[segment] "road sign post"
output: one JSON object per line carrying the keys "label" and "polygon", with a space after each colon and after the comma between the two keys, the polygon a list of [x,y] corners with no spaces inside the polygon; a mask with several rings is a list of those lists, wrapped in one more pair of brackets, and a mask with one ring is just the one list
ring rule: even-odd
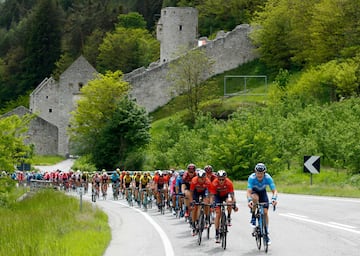
{"label": "road sign post", "polygon": [[312,185],[312,175],[315,174],[319,174],[320,172],[320,156],[304,156],[304,172],[306,173],[310,173],[310,185]]}

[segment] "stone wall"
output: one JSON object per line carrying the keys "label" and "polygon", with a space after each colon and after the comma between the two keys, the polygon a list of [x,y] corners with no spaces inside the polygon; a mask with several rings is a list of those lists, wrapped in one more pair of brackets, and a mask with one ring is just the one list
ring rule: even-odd
{"label": "stone wall", "polygon": [[[250,43],[249,35],[251,28],[248,24],[237,26],[233,31],[226,33],[219,33],[219,36],[215,39],[210,41],[206,41],[206,44],[200,47],[206,51],[208,57],[214,59],[213,73],[209,76],[220,74],[225,71],[233,69],[256,58],[257,57],[254,52],[254,46]],[[124,74],[124,79],[132,85],[131,96],[135,98],[138,104],[144,107],[149,112],[153,111],[169,102],[173,96],[173,92],[171,89],[171,82],[166,79],[166,76],[169,71],[169,64],[172,61],[161,64],[159,63],[154,63],[146,69],[142,68],[128,74]]]}

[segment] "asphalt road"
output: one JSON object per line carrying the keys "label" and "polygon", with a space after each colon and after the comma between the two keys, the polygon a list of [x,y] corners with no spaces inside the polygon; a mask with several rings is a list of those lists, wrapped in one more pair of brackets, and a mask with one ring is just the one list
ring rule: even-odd
{"label": "asphalt road", "polygon": [[[130,208],[125,200],[114,201],[110,198],[106,200],[98,200],[95,204],[102,208],[109,216],[109,223],[112,228],[112,240],[104,256],[121,255],[187,255],[243,255],[248,256],[265,254],[264,251],[259,251],[256,247],[255,240],[251,235],[252,229],[249,224],[250,216],[249,211],[246,206],[245,191],[236,191],[240,210],[233,214],[233,225],[229,228],[227,250],[223,250],[220,245],[214,242],[214,230],[211,228],[210,239],[204,238],[203,243],[199,246],[195,237],[191,237],[191,231],[183,219],[177,219],[168,211],[165,215],[161,215],[154,207],[146,212],[136,206]],[[287,256],[306,255],[326,256],[339,255],[359,255],[360,247],[360,200],[356,199],[325,197],[318,197],[295,195],[279,194],[279,204],[275,212],[270,211],[270,235],[272,242],[267,255]]]}
{"label": "asphalt road", "polygon": [[[136,206],[130,208],[124,199],[113,201],[111,197],[106,200],[99,200],[94,204],[104,210],[109,215],[109,224],[112,230],[112,240],[103,256],[109,256],[120,255],[124,256],[143,255],[149,256],[208,255],[242,255],[246,256],[265,255],[265,251],[259,251],[256,247],[255,240],[251,235],[252,229],[249,224],[250,216],[246,203],[245,191],[236,191],[237,203],[239,211],[232,216],[233,226],[229,228],[227,249],[223,250],[220,245],[214,242],[214,232],[211,228],[210,239],[203,238],[203,242],[199,247],[196,237],[192,237],[190,227],[181,219],[177,219],[168,211],[163,216],[154,208],[145,212]],[[273,244],[269,247],[268,255],[285,256],[337,256],[341,255],[352,256],[360,255],[360,199],[292,195],[279,193],[279,203],[275,212],[270,211],[270,236]],[[90,195],[84,195],[84,200],[90,200]]]}

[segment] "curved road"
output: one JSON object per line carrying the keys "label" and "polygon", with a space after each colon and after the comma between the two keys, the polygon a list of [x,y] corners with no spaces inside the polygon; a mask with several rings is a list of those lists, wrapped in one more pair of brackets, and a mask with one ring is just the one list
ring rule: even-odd
{"label": "curved road", "polygon": [[[169,212],[162,216],[154,208],[145,213],[136,206],[129,208],[125,200],[114,201],[110,200],[99,200],[95,203],[102,208],[109,216],[109,223],[112,228],[113,239],[104,255],[108,256],[117,255],[120,251],[122,255],[172,255],[255,255],[264,254],[263,250],[259,252],[255,245],[254,238],[250,236],[252,229],[249,224],[250,214],[246,206],[245,191],[236,191],[240,210],[233,215],[233,226],[229,229],[227,249],[224,251],[219,244],[214,243],[214,231],[212,227],[210,241],[205,238],[200,246],[197,245],[196,237],[192,237],[188,225],[181,219],[177,219]],[[283,194],[279,197],[279,204],[275,212],[270,211],[270,233],[272,244],[269,249],[268,255],[286,256],[307,255],[327,256],[336,255],[359,255],[360,247],[360,218],[359,214],[360,206],[360,200],[356,199],[291,195]],[[136,250],[133,245],[139,245]]]}
{"label": "curved road", "polygon": [[[259,255],[265,255],[264,251],[259,251],[256,247],[255,240],[251,235],[252,229],[249,224],[250,215],[245,196],[245,191],[236,191],[239,211],[233,214],[232,219],[233,226],[229,228],[227,249],[223,250],[220,245],[214,242],[214,231],[212,227],[209,241],[204,237],[201,246],[197,244],[196,236],[192,238],[188,224],[181,219],[176,219],[169,211],[164,215],[160,215],[154,207],[146,212],[136,206],[128,207],[125,200],[114,201],[111,197],[107,200],[99,200],[94,204],[102,208],[109,215],[109,224],[112,230],[112,240],[103,256],[123,255],[175,256],[182,255],[242,255],[246,256]],[[273,244],[269,247],[268,255],[285,256],[295,256],[299,255],[333,256],[343,255],[350,256],[360,255],[360,199],[279,194],[279,204],[275,212],[270,211],[270,236]],[[84,200],[90,200],[90,195],[84,195]],[[109,195],[113,194],[109,189]]]}

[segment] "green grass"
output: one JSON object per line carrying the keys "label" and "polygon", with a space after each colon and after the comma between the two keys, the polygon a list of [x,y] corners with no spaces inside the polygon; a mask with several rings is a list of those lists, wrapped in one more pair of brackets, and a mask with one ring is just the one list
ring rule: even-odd
{"label": "green grass", "polygon": [[83,202],[82,211],[80,213],[79,200],[75,198],[67,196],[65,194],[51,190],[45,190],[37,193],[33,196],[22,201],[13,203],[5,207],[0,207],[0,255],[15,255],[30,256],[35,255],[39,256],[44,255],[60,256],[67,255],[92,255],[96,256],[101,255],[105,252],[107,246],[111,239],[110,229],[107,222],[107,216],[100,210],[89,203]]}
{"label": "green grass", "polygon": [[33,157],[32,162],[33,165],[53,165],[62,161],[65,160],[65,157],[57,156],[45,156],[37,155]]}
{"label": "green grass", "polygon": [[[344,171],[336,171],[328,169],[320,171],[320,174],[313,174],[311,183],[311,175],[308,173],[304,173],[300,170],[286,170],[273,175],[273,178],[276,184],[279,193],[300,194],[309,195],[328,196],[347,197],[360,198],[360,179],[360,175],[350,175]],[[247,185],[247,181],[235,181],[234,185],[236,189],[245,190]],[[352,183],[352,180],[356,180],[357,181]]]}

